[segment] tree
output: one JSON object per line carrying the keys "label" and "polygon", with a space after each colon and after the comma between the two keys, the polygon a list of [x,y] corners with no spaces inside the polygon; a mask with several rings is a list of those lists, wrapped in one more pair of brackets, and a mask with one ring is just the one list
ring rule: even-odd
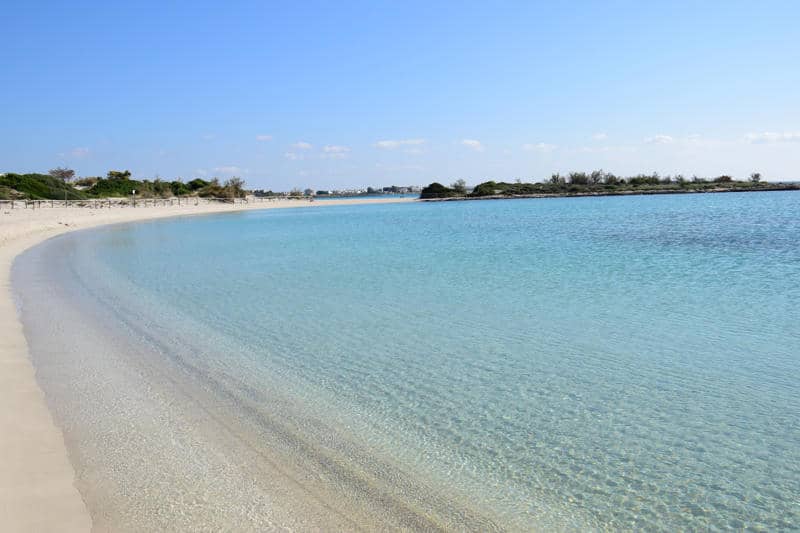
{"label": "tree", "polygon": [[750,174],[750,181],[753,183],[759,183],[761,179],[761,175],[759,172],[755,172]]}
{"label": "tree", "polygon": [[107,174],[107,179],[122,179],[126,180],[131,178],[131,172],[127,170],[123,171],[110,170]]}
{"label": "tree", "polygon": [[209,185],[210,182],[204,180],[199,178],[192,179],[187,185],[190,191],[195,191],[201,189]]}
{"label": "tree", "polygon": [[443,198],[458,196],[458,193],[454,190],[443,185],[437,182],[434,182],[422,189],[420,199]]}
{"label": "tree", "polygon": [[185,184],[178,178],[170,183],[170,187],[171,191],[174,196],[182,196],[187,195],[191,192],[188,186]]}
{"label": "tree", "polygon": [[160,179],[158,176],[152,183],[152,188],[154,193],[160,196],[165,197],[172,194],[171,184]]}
{"label": "tree", "polygon": [[569,179],[569,183],[573,185],[587,185],[589,182],[589,176],[584,172],[572,172],[568,174]]}
{"label": "tree", "polygon": [[61,179],[64,185],[64,198],[66,203],[68,196],[68,183],[73,179],[75,175],[75,171],[67,168],[58,167],[49,171],[49,175],[57,179]]}
{"label": "tree", "polygon": [[230,196],[235,197],[244,197],[245,195],[244,187],[245,183],[244,180],[239,177],[233,177],[225,182],[224,187],[226,191]]}
{"label": "tree", "polygon": [[466,194],[466,184],[465,180],[461,179],[457,179],[454,183],[451,184],[451,188],[455,191],[460,194]]}

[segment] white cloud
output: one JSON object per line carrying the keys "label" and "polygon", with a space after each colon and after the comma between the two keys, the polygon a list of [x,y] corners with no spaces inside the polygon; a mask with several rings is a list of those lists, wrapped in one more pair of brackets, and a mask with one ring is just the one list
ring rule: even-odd
{"label": "white cloud", "polygon": [[205,140],[211,140],[216,138],[215,134],[209,134],[211,133],[202,135],[202,139]]}
{"label": "white cloud", "polygon": [[668,135],[659,134],[654,136],[645,138],[644,141],[645,144],[669,144],[674,142],[674,138]]}
{"label": "white cloud", "polygon": [[303,159],[303,156],[299,154],[292,152],[287,152],[283,154],[286,159],[294,161]]}
{"label": "white cloud", "polygon": [[544,153],[548,153],[552,152],[557,149],[556,145],[555,145],[542,142],[534,144],[524,144],[523,149],[527,151],[534,151]]}
{"label": "white cloud", "polygon": [[196,175],[203,176],[207,176],[208,174],[208,172],[204,169],[195,169],[194,174]]}
{"label": "white cloud", "polygon": [[800,132],[785,132],[781,133],[775,132],[764,132],[760,133],[750,133],[745,136],[745,139],[750,143],[765,143],[788,142],[800,142]]}
{"label": "white cloud", "polygon": [[334,145],[327,145],[323,147],[323,152],[328,153],[343,153],[350,152],[350,148],[346,146]]}
{"label": "white cloud", "polygon": [[459,143],[475,151],[480,152],[484,151],[484,147],[479,140],[471,139],[464,139]]}
{"label": "white cloud", "polygon": [[257,141],[261,142],[265,142],[270,141],[273,139],[272,135],[257,135],[256,138]]}
{"label": "white cloud", "polygon": [[323,158],[334,159],[345,159],[351,150],[348,146],[334,145],[327,145],[322,148],[324,153],[322,156]]}
{"label": "white cloud", "polygon": [[221,166],[216,168],[215,166],[214,171],[221,174],[226,174],[230,175],[242,173],[242,169],[237,166]]}
{"label": "white cloud", "polygon": [[421,145],[425,143],[425,139],[406,139],[402,140],[383,140],[376,142],[374,146],[378,148],[385,149],[395,149],[402,146],[416,146]]}
{"label": "white cloud", "polygon": [[602,132],[592,135],[592,139],[596,141],[603,141],[608,139],[608,135],[605,133]]}
{"label": "white cloud", "polygon": [[302,141],[298,141],[292,145],[291,144],[292,148],[303,150],[309,150],[313,148],[313,145],[307,142]]}

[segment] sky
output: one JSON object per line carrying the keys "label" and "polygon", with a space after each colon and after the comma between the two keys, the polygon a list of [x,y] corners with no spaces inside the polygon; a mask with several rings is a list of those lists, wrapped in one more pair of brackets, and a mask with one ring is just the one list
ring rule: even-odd
{"label": "sky", "polygon": [[5,0],[0,51],[0,172],[36,172],[67,165],[82,176],[105,175],[109,169],[130,169],[137,178],[243,177],[250,187],[276,190],[426,184],[432,181],[541,180],[556,172],[601,169],[619,174],[649,173],[744,177],[757,170],[768,180],[800,179],[800,1],[774,1],[430,2],[264,1],[242,2],[48,2]]}

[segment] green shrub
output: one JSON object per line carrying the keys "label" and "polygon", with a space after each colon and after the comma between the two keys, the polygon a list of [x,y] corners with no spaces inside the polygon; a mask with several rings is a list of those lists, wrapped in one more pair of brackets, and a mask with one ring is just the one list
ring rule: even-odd
{"label": "green shrub", "polygon": [[[82,199],[87,198],[87,194],[81,191],[76,190],[70,185],[65,183],[61,180],[45,174],[39,174],[35,173],[27,174],[8,173],[0,177],[0,186],[18,191],[24,198],[33,199],[65,199],[65,190],[67,199]],[[5,194],[11,195],[10,191]]]}
{"label": "green shrub", "polygon": [[422,189],[420,198],[424,199],[441,198],[460,196],[459,193],[453,189],[447,187],[437,182],[435,182]]}

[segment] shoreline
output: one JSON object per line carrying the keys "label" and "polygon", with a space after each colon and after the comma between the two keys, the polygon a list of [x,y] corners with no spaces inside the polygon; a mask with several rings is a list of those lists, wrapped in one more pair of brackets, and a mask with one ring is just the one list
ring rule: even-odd
{"label": "shoreline", "polygon": [[0,358],[0,452],[0,473],[0,527],[10,531],[52,530],[65,531],[86,531],[92,529],[92,519],[81,495],[75,485],[75,470],[69,459],[62,431],[55,423],[37,379],[11,288],[11,268],[17,256],[26,250],[52,237],[68,232],[111,224],[152,220],[173,217],[237,212],[266,209],[413,202],[414,198],[373,199],[351,199],[309,203],[292,201],[246,205],[208,204],[193,206],[176,206],[90,209],[78,207],[34,209],[18,209],[0,212]]}

